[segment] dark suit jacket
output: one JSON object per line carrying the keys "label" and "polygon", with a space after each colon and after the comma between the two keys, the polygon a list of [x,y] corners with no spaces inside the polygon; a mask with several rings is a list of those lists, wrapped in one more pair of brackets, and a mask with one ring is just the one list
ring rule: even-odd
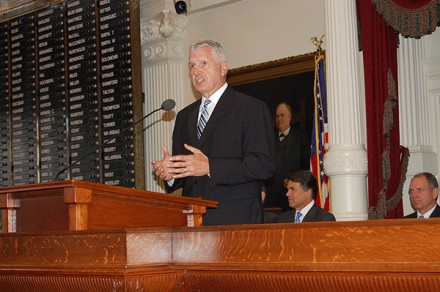
{"label": "dark suit jacket", "polygon": [[[433,218],[440,217],[440,207],[437,203],[436,206],[434,210],[429,218]],[[413,212],[415,213],[412,213],[404,217],[405,218],[417,218],[417,212]]]}
{"label": "dark suit jacket", "polygon": [[264,211],[264,223],[277,223],[278,221],[279,215],[270,211]]}
{"label": "dark suit jacket", "polygon": [[208,209],[203,219],[203,225],[213,225],[263,223],[261,191],[260,181],[272,176],[275,169],[275,141],[273,135],[273,122],[269,111],[265,103],[253,97],[239,92],[228,86],[216,106],[199,140],[196,133],[199,107],[202,100],[196,101],[180,111],[177,115],[173,135],[173,155],[180,154],[191,154],[184,147],[184,142],[199,149],[209,158],[210,168],[210,176],[192,177],[181,179],[176,179],[169,192],[183,187],[183,196],[197,197],[218,202],[218,209]]}
{"label": "dark suit jacket", "polygon": [[[304,218],[302,222],[310,222],[331,221],[336,221],[334,215],[328,212],[321,208],[315,203],[309,211]],[[278,223],[292,223],[294,222],[296,209],[293,209],[288,211],[281,214],[278,219]]]}
{"label": "dark suit jacket", "polygon": [[286,195],[287,190],[284,186],[284,180],[290,172],[293,172],[299,170],[306,170],[310,169],[310,140],[305,133],[297,129],[291,127],[288,135],[281,141],[279,141],[278,132],[276,130],[276,169],[275,176],[265,182],[267,192],[267,196],[265,202],[265,207],[278,207],[285,211],[290,210],[290,209]]}

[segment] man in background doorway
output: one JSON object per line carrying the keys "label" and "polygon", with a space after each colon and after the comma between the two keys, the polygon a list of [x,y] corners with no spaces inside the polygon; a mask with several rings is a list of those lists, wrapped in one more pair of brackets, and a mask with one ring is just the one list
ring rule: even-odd
{"label": "man in background doorway", "polygon": [[411,206],[416,211],[404,217],[407,218],[429,218],[440,217],[440,207],[437,203],[437,200],[439,192],[438,186],[438,182],[435,176],[428,172],[423,172],[417,174],[412,178],[408,192],[410,199]]}
{"label": "man in background doorway", "polygon": [[292,127],[292,109],[287,103],[283,102],[277,106],[275,116],[276,128],[276,145],[277,149],[276,160],[276,169],[275,176],[265,182],[267,193],[267,197],[264,206],[266,208],[275,209],[280,208],[282,212],[286,211],[290,209],[286,194],[287,190],[285,186],[285,179],[289,173],[299,170],[306,170],[310,169],[310,140],[304,132]]}

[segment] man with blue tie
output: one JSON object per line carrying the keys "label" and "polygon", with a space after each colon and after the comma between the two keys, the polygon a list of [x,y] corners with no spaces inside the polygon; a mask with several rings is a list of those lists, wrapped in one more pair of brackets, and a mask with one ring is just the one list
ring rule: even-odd
{"label": "man with blue tie", "polygon": [[287,223],[291,222],[295,223],[308,222],[331,221],[336,221],[334,215],[319,207],[314,200],[316,198],[318,191],[318,185],[315,176],[308,169],[291,173],[287,177],[287,191],[286,195],[288,199],[289,205],[292,209],[279,215],[278,222],[281,223]]}
{"label": "man with blue tie", "polygon": [[226,81],[228,65],[224,51],[219,43],[209,40],[203,40],[191,46],[189,60],[190,74],[194,88],[201,94],[201,98],[183,109],[177,114],[173,134],[173,150],[171,156],[167,148],[163,148],[164,159],[152,161],[153,168],[157,176],[165,181],[169,192],[182,188],[182,196],[197,197],[218,202],[218,209],[208,209],[203,218],[203,225],[218,225],[263,223],[263,213],[261,195],[261,181],[273,176],[275,169],[275,138],[272,131],[273,123],[268,107],[265,103],[251,96],[239,92],[228,86]]}
{"label": "man with blue tie", "polygon": [[438,186],[438,182],[435,176],[428,172],[423,172],[417,174],[412,178],[408,192],[410,197],[410,201],[412,208],[416,211],[404,217],[406,218],[429,218],[440,217],[440,207],[437,203],[437,200],[439,192]]}

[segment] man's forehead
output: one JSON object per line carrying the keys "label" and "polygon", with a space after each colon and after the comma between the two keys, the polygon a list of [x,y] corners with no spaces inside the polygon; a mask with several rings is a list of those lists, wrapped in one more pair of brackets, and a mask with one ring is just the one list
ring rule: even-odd
{"label": "man's forehead", "polygon": [[286,105],[285,104],[281,104],[277,107],[276,112],[278,114],[289,114],[289,111]]}
{"label": "man's forehead", "polygon": [[196,55],[198,56],[191,55],[189,59],[190,62],[205,61],[210,57],[206,55],[207,56],[203,55]]}
{"label": "man's forehead", "polygon": [[428,184],[428,182],[426,178],[422,176],[423,177],[414,177],[411,181],[410,186],[424,185]]}

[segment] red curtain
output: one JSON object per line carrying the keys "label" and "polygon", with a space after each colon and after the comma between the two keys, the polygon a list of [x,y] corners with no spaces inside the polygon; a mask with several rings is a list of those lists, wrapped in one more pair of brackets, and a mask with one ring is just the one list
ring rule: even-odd
{"label": "red curtain", "polygon": [[408,150],[400,146],[397,89],[397,56],[398,36],[379,14],[371,1],[363,0],[358,0],[357,4],[360,27],[360,36],[364,62],[366,105],[368,164],[368,180],[369,202],[370,209],[369,214],[369,219],[398,218],[403,216],[401,193],[405,175],[408,155]]}

